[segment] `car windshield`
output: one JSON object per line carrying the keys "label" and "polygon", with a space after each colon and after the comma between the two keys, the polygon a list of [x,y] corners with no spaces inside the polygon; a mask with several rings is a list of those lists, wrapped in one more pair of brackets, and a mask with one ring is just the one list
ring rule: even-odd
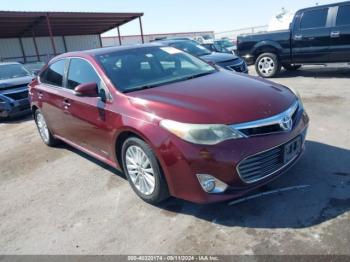
{"label": "car windshield", "polygon": [[216,69],[210,65],[182,51],[172,47],[146,47],[120,51],[96,56],[97,59],[110,79],[118,90],[122,92],[129,92],[159,86],[166,84],[199,77],[216,72]]}
{"label": "car windshield", "polygon": [[0,80],[10,79],[22,77],[29,76],[31,75],[29,71],[25,69],[23,65],[19,64],[3,64],[5,65],[0,65]]}
{"label": "car windshield", "polygon": [[171,46],[182,50],[191,54],[195,56],[202,56],[206,55],[211,54],[211,51],[207,49],[198,43],[194,41],[180,41],[178,42],[172,43]]}
{"label": "car windshield", "polygon": [[205,35],[204,34],[203,39],[207,40],[211,40],[213,38],[209,35]]}
{"label": "car windshield", "polygon": [[35,62],[33,63],[29,63],[24,65],[26,69],[33,73],[40,71],[45,65],[45,63],[43,62]]}
{"label": "car windshield", "polygon": [[232,43],[228,40],[220,40],[222,41],[217,41],[215,42],[221,46],[221,47],[226,48],[232,47],[234,46],[233,43]]}

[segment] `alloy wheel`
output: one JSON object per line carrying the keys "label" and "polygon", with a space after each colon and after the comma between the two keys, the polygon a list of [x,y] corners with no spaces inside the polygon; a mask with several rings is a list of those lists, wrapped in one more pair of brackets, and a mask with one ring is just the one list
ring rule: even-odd
{"label": "alloy wheel", "polygon": [[139,192],[145,195],[151,195],[154,191],[155,187],[155,183],[154,170],[150,160],[142,148],[137,146],[133,145],[128,147],[125,154],[126,154],[125,160],[126,162],[127,171],[130,177],[131,181]]}
{"label": "alloy wheel", "polygon": [[49,142],[49,131],[46,122],[42,113],[37,113],[36,117],[36,121],[41,138],[47,143]]}

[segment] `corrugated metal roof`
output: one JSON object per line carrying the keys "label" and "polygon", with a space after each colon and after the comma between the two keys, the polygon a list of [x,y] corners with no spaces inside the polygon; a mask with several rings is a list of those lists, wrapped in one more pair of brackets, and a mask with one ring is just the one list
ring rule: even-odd
{"label": "corrugated metal roof", "polygon": [[143,16],[143,13],[99,13],[77,12],[28,12],[6,11],[0,11],[0,38],[23,37],[30,36],[34,33],[37,36],[49,36],[47,17],[49,17],[53,36],[82,35],[101,34],[114,28],[129,22],[139,17]]}

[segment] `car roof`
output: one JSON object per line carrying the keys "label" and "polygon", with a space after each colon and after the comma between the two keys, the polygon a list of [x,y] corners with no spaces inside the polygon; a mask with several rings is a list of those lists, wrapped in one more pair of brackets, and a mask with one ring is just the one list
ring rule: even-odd
{"label": "car roof", "polygon": [[0,65],[14,65],[16,64],[19,65],[17,64],[22,65],[21,63],[17,62],[0,62]]}
{"label": "car roof", "polygon": [[190,42],[196,42],[196,41],[189,39],[166,39],[168,40],[164,40],[156,41],[156,42],[165,44],[166,45],[172,44],[175,43]]}
{"label": "car roof", "polygon": [[63,54],[65,56],[71,56],[79,54],[84,54],[92,56],[101,55],[109,53],[127,50],[132,50],[145,48],[152,47],[157,47],[165,46],[156,42],[153,42],[151,43],[144,44],[130,45],[116,46],[100,48],[87,50],[82,51],[70,52]]}
{"label": "car roof", "polygon": [[331,3],[333,4],[319,5],[315,6],[301,9],[300,10],[299,9],[297,13],[304,12],[310,10],[319,9],[331,7],[340,5],[345,4],[350,4],[350,1],[343,1],[345,2]]}

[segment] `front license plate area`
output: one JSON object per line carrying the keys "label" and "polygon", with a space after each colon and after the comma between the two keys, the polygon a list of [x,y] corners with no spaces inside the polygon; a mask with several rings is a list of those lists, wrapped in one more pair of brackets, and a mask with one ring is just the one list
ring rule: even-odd
{"label": "front license plate area", "polygon": [[284,164],[286,164],[288,163],[295,158],[301,151],[302,143],[302,139],[300,136],[287,143],[284,147]]}

